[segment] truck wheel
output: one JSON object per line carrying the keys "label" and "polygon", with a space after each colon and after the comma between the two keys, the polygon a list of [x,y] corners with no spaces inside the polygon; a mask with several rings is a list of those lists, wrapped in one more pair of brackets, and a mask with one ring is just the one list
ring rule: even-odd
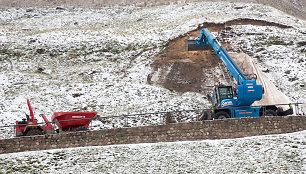
{"label": "truck wheel", "polygon": [[39,135],[43,135],[43,132],[41,130],[37,129],[32,129],[28,131],[26,135],[27,136]]}
{"label": "truck wheel", "polygon": [[277,110],[277,112],[276,112],[278,116],[283,116],[283,114],[284,112],[282,107],[278,107]]}
{"label": "truck wheel", "polygon": [[79,128],[75,129],[75,131],[87,131],[88,129],[89,128],[81,127],[77,127]]}
{"label": "truck wheel", "polygon": [[230,118],[229,114],[223,111],[219,111],[221,112],[216,113],[215,118],[218,119],[223,119]]}
{"label": "truck wheel", "polygon": [[264,116],[277,116],[277,113],[274,111],[270,109],[269,109],[265,111]]}

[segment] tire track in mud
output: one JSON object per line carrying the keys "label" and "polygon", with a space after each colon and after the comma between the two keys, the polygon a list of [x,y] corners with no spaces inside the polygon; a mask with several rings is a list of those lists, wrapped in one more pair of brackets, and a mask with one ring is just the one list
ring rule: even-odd
{"label": "tire track in mud", "polygon": [[[222,78],[222,70],[218,68],[218,64],[223,62],[215,55],[214,50],[187,51],[186,46],[186,40],[192,37],[197,38],[203,28],[208,28],[212,32],[220,32],[224,30],[231,30],[231,25],[244,25],[267,26],[272,26],[285,29],[293,27],[286,25],[268,21],[244,18],[239,18],[221,23],[214,23],[206,22],[198,26],[198,28],[170,41],[166,46],[166,49],[155,57],[152,65],[153,71],[148,77],[148,83],[162,86],[167,89],[183,93],[186,92],[198,92],[205,95],[211,92],[212,86],[216,84],[216,79]],[[230,46],[229,43],[221,43],[225,48]],[[232,37],[230,36],[219,36],[224,37]]]}

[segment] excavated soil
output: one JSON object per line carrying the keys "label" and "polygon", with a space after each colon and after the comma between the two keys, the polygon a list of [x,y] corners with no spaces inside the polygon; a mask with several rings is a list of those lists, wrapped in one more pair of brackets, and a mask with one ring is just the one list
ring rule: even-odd
{"label": "excavated soil", "polygon": [[[219,63],[222,64],[221,60],[216,56],[213,50],[187,51],[186,42],[190,37],[194,39],[198,37],[203,27],[197,27],[199,28],[173,40],[168,44],[165,50],[155,57],[154,63],[152,65],[154,70],[148,77],[148,82],[153,84],[160,85],[170,90],[174,90],[178,92],[197,92],[205,94],[211,92],[212,86],[217,83],[217,79],[221,79],[222,70],[218,68]],[[275,26],[281,28],[289,28],[289,26],[260,20],[246,19],[238,19],[220,23],[203,23],[203,26],[213,32],[220,32],[223,30],[230,30],[232,25],[246,25],[269,26]],[[220,43],[226,48],[230,46],[228,43]],[[220,71],[220,73],[215,73],[216,71]],[[228,36],[219,36],[222,37],[230,37]]]}

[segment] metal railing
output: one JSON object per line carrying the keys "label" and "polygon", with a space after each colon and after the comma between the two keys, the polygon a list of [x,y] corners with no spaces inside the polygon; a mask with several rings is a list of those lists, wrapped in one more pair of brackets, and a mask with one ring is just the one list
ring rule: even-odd
{"label": "metal railing", "polygon": [[[89,127],[89,129],[99,130],[100,129],[106,129],[119,128],[130,127],[147,126],[162,125],[174,123],[192,122],[199,121],[199,117],[203,111],[211,112],[211,108],[209,109],[200,109],[188,110],[166,111],[146,113],[132,114],[116,115],[104,117],[98,115],[92,118],[77,119],[48,122],[55,128],[57,128],[56,124],[62,122],[74,121],[81,120],[92,120]],[[296,113],[293,115],[299,115],[299,105],[304,103],[290,103]],[[7,125],[3,126],[0,126],[0,131],[8,128],[13,129],[13,132],[15,132],[16,125]],[[47,122],[39,122],[34,125],[45,125]],[[92,122],[93,121],[99,121],[103,123],[96,124]],[[287,104],[277,104],[276,106],[289,105]],[[264,112],[265,107],[263,107],[263,114]],[[22,124],[18,124],[18,126],[22,126]],[[238,107],[241,108],[247,108],[245,107]],[[232,107],[228,109],[233,109]],[[27,123],[23,125],[28,125]]]}

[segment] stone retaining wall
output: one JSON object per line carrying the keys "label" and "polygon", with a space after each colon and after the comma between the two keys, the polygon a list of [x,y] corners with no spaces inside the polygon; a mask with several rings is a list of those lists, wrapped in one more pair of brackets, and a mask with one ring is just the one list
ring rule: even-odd
{"label": "stone retaining wall", "polygon": [[28,137],[21,137],[9,139],[4,139],[0,140],[0,153],[9,153],[27,151],[74,147],[93,146],[97,146],[117,144],[151,143],[159,142],[188,141],[193,140],[216,139],[236,138],[243,137],[261,135],[287,133],[306,130],[306,116],[287,116],[285,117],[271,117],[249,118],[218,120],[200,122],[184,123],[165,125],[142,127],[124,128],[103,130],[68,133]]}

